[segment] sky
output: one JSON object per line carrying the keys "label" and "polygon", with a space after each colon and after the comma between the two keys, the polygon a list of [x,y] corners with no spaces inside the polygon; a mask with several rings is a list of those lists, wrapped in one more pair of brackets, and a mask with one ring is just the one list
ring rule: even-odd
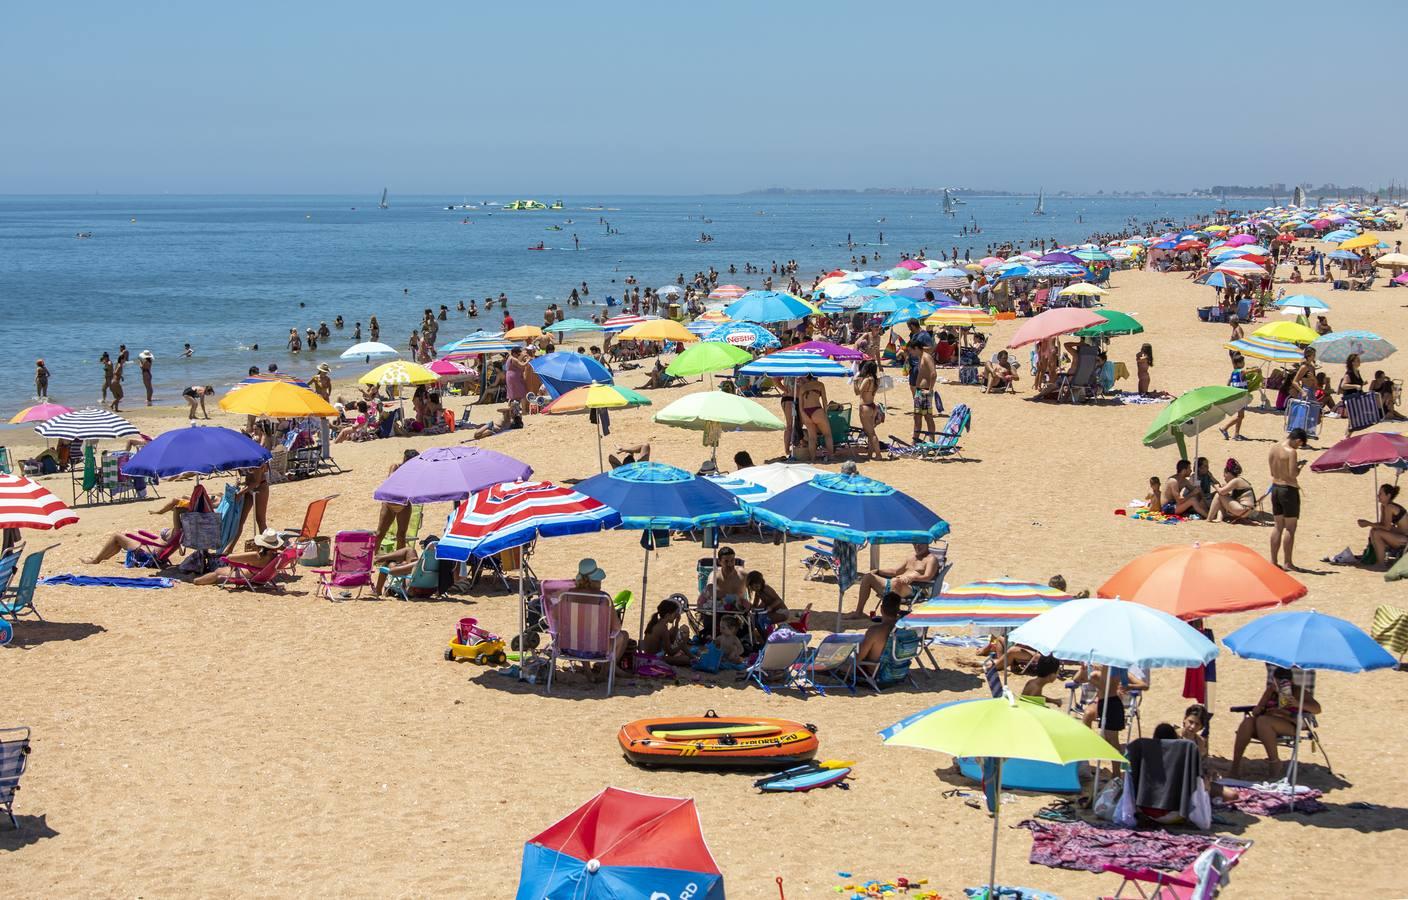
{"label": "sky", "polygon": [[[389,185],[397,193],[566,195],[728,193],[760,188],[977,187],[1016,190],[1148,190],[1278,182],[1403,183],[1408,118],[1380,104],[1401,92],[1391,67],[1325,66],[1347,46],[1322,47],[1316,29],[1328,9],[1320,3],[978,3],[702,2],[502,3],[446,2],[95,2],[12,3],[0,31],[0,193],[363,193]],[[1399,18],[1393,4],[1368,1],[1354,6],[1354,53],[1397,55],[1391,41],[1360,29]]]}

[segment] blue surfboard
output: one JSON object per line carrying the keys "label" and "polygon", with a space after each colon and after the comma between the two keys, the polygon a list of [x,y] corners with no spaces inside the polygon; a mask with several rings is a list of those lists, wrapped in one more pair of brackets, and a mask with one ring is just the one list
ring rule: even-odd
{"label": "blue surfboard", "polygon": [[850,772],[851,768],[836,768],[834,769],[815,769],[790,775],[786,773],[774,778],[760,781],[755,785],[764,792],[800,792],[830,785],[843,781]]}

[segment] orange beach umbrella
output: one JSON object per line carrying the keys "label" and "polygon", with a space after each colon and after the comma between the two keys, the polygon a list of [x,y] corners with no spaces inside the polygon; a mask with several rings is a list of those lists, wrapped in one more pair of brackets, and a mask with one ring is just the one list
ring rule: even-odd
{"label": "orange beach umbrella", "polygon": [[1187,620],[1218,614],[1248,611],[1279,606],[1303,597],[1307,592],[1307,587],[1245,545],[1229,542],[1207,544],[1173,545],[1158,548],[1126,564],[1098,589],[1098,596],[1133,601]]}

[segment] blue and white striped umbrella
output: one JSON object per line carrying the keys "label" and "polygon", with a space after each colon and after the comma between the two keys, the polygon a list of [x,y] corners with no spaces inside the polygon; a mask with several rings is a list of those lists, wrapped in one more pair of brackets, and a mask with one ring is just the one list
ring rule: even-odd
{"label": "blue and white striped umbrella", "polygon": [[806,352],[793,352],[784,350],[770,354],[743,366],[738,370],[740,374],[750,376],[797,377],[808,375],[820,377],[848,377],[851,373],[850,369],[826,357]]}
{"label": "blue and white striped umbrella", "polygon": [[522,346],[518,343],[506,340],[502,332],[488,332],[480,330],[472,333],[461,339],[439,347],[440,354],[460,353],[465,354],[490,354],[507,353]]}
{"label": "blue and white striped umbrella", "polygon": [[686,329],[697,336],[704,337],[719,327],[720,323],[706,320],[699,320],[697,319],[685,324]]}
{"label": "blue and white striped umbrella", "polygon": [[85,408],[60,415],[40,423],[35,429],[38,434],[49,439],[88,440],[113,439],[139,434],[138,429],[128,421],[110,411],[96,408]]}

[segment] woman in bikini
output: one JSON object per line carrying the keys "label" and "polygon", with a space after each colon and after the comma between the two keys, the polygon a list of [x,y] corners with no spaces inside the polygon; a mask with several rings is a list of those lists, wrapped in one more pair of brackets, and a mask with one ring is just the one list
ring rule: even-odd
{"label": "woman in bikini", "polygon": [[867,439],[867,458],[872,461],[880,454],[881,450],[876,430],[876,426],[880,420],[880,411],[875,398],[878,382],[878,366],[874,359],[863,361],[860,367],[859,376],[853,386],[855,394],[860,400],[860,420]]}
{"label": "woman in bikini", "polygon": [[806,375],[799,380],[797,393],[802,422],[805,429],[809,460],[815,460],[817,455],[817,440],[819,435],[824,443],[827,457],[834,455],[834,445],[830,425],[826,414],[828,402],[824,385],[814,375]]}
{"label": "woman in bikini", "polygon": [[1370,529],[1369,540],[1374,553],[1376,564],[1384,568],[1388,551],[1408,546],[1408,519],[1405,519],[1405,507],[1395,502],[1400,489],[1397,485],[1380,485],[1377,497],[1379,512],[1378,520],[1374,522],[1360,518],[1356,524]]}
{"label": "woman in bikini", "polygon": [[1242,521],[1255,510],[1255,490],[1242,475],[1242,468],[1236,459],[1229,457],[1224,466],[1224,483],[1214,491],[1208,515],[1208,521],[1214,521],[1220,512],[1225,522],[1233,523]]}

